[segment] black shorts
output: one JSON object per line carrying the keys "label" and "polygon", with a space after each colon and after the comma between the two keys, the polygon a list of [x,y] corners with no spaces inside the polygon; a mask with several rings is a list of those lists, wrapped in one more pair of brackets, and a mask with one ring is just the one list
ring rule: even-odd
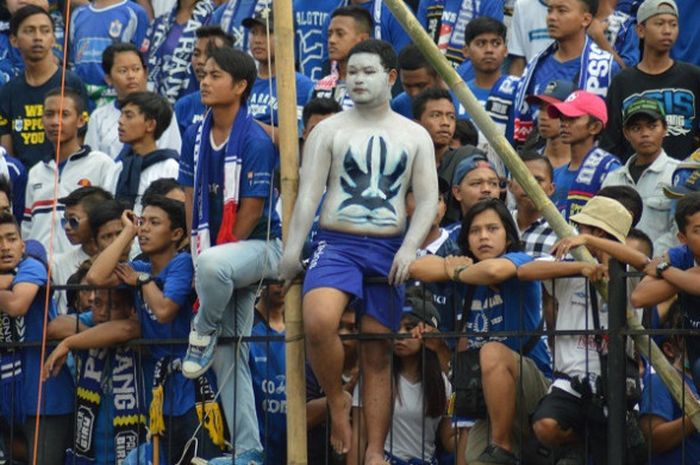
{"label": "black shorts", "polygon": [[[577,434],[583,435],[588,425],[593,430],[600,428],[600,425],[595,425],[601,418],[604,422],[602,407],[596,406],[589,401],[585,401],[557,387],[553,387],[550,393],[543,397],[532,415],[532,422],[547,418],[555,419],[563,429],[573,429]],[[603,434],[605,434],[605,428],[603,428]]]}

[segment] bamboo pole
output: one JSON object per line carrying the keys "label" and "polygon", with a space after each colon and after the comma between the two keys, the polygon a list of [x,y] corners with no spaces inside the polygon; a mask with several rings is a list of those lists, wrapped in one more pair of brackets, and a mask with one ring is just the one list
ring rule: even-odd
{"label": "bamboo pole", "polygon": [[[281,186],[283,205],[283,237],[285,241],[288,236],[289,222],[298,191],[298,168],[299,164],[297,126],[297,100],[295,83],[294,50],[294,34],[292,10],[292,0],[275,0],[273,4],[276,80],[279,109],[279,145],[281,160]],[[294,283],[285,295],[285,318],[286,334],[285,354],[286,360],[287,434],[287,463],[291,465],[305,465],[307,461],[307,447],[304,339],[301,306],[301,286]]]}
{"label": "bamboo pole", "polygon": [[[575,234],[574,230],[565,220],[537,183],[523,162],[508,141],[500,132],[453,67],[449,63],[402,0],[385,0],[386,4],[416,45],[465,107],[473,121],[508,168],[511,173],[555,232],[559,238],[567,237]],[[641,334],[632,336],[637,349],[648,358],[679,405],[683,406],[685,412],[690,418],[696,430],[700,431],[700,403],[670,365],[656,343],[647,336]],[[585,247],[579,247],[571,252],[577,260],[595,263],[594,259]],[[643,329],[632,309],[627,308],[627,328],[634,330]],[[596,286],[599,293],[607,300],[607,291],[605,283],[599,282]]]}

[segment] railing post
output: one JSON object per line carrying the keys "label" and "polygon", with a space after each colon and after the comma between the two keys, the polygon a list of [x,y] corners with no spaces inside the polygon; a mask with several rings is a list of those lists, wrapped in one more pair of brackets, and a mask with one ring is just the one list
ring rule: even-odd
{"label": "railing post", "polygon": [[622,332],[626,321],[627,297],[627,284],[624,265],[614,259],[610,259],[609,266],[608,342],[607,391],[608,423],[608,465],[621,465],[625,463],[626,445],[625,421],[626,417],[626,365],[625,338]]}

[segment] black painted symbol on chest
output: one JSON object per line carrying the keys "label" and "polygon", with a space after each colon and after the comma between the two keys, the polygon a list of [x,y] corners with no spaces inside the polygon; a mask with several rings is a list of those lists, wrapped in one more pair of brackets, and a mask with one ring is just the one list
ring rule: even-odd
{"label": "black painted symbol on chest", "polygon": [[400,180],[406,170],[408,159],[406,152],[402,152],[397,163],[391,171],[387,166],[389,161],[387,146],[385,139],[379,136],[373,136],[368,141],[365,153],[365,168],[360,167],[350,148],[346,153],[343,162],[344,170],[347,176],[341,176],[341,184],[344,192],[351,196],[341,203],[340,209],[353,205],[359,204],[371,211],[381,208],[385,208],[395,214],[396,212],[391,201],[399,193],[401,186]]}

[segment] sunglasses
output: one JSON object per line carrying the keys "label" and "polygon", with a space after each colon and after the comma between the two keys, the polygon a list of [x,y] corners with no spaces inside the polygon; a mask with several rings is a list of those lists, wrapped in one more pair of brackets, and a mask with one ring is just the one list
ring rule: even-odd
{"label": "sunglasses", "polygon": [[82,220],[78,218],[74,217],[70,217],[70,218],[63,217],[62,219],[61,217],[61,226],[65,229],[67,225],[70,229],[77,229],[79,226]]}

